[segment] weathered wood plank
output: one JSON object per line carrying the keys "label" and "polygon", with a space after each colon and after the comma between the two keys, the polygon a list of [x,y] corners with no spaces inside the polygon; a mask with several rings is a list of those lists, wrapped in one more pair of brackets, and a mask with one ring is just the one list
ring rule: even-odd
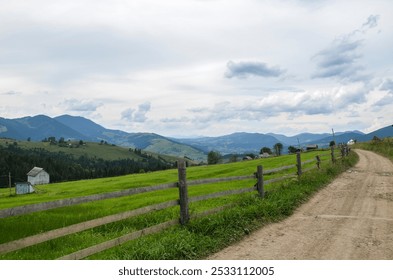
{"label": "weathered wood plank", "polygon": [[179,224],[179,220],[175,219],[153,226],[149,227],[139,231],[133,232],[111,240],[95,245],[73,253],[62,257],[57,260],[79,260],[87,257],[94,254],[120,245],[143,236],[159,232],[172,226]]}
{"label": "weathered wood plank", "polygon": [[283,181],[288,179],[298,177],[295,175],[290,174],[292,175],[281,176],[283,177],[274,178],[269,180],[267,180],[263,183],[266,185],[271,184],[277,182]]}
{"label": "weathered wood plank", "polygon": [[263,168],[260,164],[259,166],[257,166],[257,184],[257,190],[259,194],[259,195],[262,199],[264,196],[264,181],[263,172]]}
{"label": "weathered wood plank", "polygon": [[307,172],[313,170],[314,169],[318,169],[318,167],[317,166],[313,166],[313,167],[308,168],[303,171],[303,172]]}
{"label": "weathered wood plank", "polygon": [[302,169],[301,154],[302,153],[298,152],[296,154],[297,165],[296,163],[297,169],[297,175],[300,176],[302,175]]}
{"label": "weathered wood plank", "polygon": [[180,222],[183,226],[184,225],[189,221],[189,215],[188,196],[188,192],[186,176],[186,164],[184,160],[179,160],[178,163],[178,183],[179,193],[180,215]]}
{"label": "weathered wood plank", "polygon": [[49,231],[39,234],[16,240],[2,244],[0,244],[0,253],[3,254],[17,250],[51,240],[57,238],[83,231],[89,229],[107,224],[115,222],[129,218],[139,215],[144,214],[151,212],[165,209],[179,204],[177,200],[174,200],[158,204],[151,205],[133,210],[112,215],[107,216],[100,218],[76,224],[62,228]]}
{"label": "weathered wood plank", "polygon": [[309,160],[304,161],[300,164],[304,165],[308,163],[315,162],[315,159],[311,159]]}
{"label": "weathered wood plank", "polygon": [[229,195],[238,194],[255,191],[256,189],[256,187],[250,187],[248,188],[239,189],[233,190],[229,190],[220,192],[212,193],[207,195],[192,197],[189,198],[189,202],[195,202],[209,199],[214,198],[216,198]]}
{"label": "weathered wood plank", "polygon": [[4,209],[0,210],[0,218],[3,218],[31,213],[41,211],[63,207],[68,206],[76,205],[89,202],[101,200],[122,197],[136,194],[161,190],[177,187],[177,183],[168,183],[154,186],[135,188],[113,192],[73,198],[59,200],[41,203],[27,205]]}
{"label": "weathered wood plank", "polygon": [[277,168],[268,170],[266,170],[262,173],[265,175],[271,174],[286,170],[291,169],[295,167],[296,167],[295,163],[294,165],[290,165]]}
{"label": "weathered wood plank", "polygon": [[187,181],[187,185],[190,186],[191,186],[214,183],[223,182],[237,181],[249,179],[254,179],[255,177],[255,175],[247,175],[243,176],[235,176],[229,177],[215,178],[207,179],[193,180]]}

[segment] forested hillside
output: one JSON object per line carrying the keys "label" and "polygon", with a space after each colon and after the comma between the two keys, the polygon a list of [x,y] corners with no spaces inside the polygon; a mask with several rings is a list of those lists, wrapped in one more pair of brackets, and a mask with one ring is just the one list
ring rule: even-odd
{"label": "forested hillside", "polygon": [[8,175],[11,171],[12,183],[20,181],[27,181],[27,173],[35,166],[44,168],[50,175],[51,182],[56,182],[107,177],[136,173],[160,170],[168,169],[173,167],[173,163],[167,161],[161,157],[156,158],[139,150],[132,151],[139,156],[139,159],[130,158],[126,158],[111,160],[88,156],[86,155],[76,156],[62,151],[52,152],[42,148],[24,149],[12,142],[7,145],[0,145],[0,187],[4,187],[8,185]]}

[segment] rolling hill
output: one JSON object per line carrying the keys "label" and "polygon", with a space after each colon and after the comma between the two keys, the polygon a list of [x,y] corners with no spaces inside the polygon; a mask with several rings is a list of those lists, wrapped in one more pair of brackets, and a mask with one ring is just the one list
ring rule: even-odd
{"label": "rolling hill", "polygon": [[165,137],[154,133],[130,133],[119,130],[108,129],[88,119],[77,116],[63,115],[53,118],[39,114],[38,116],[13,119],[0,118],[0,137],[6,137],[19,140],[25,140],[29,138],[34,141],[38,141],[53,136],[60,138],[89,141],[94,142],[105,142],[121,146],[146,150],[146,151],[179,157],[187,157],[197,162],[206,161],[208,152],[213,150],[224,154],[235,154],[258,153],[262,147],[267,147],[272,148],[274,144],[281,142],[284,147],[283,152],[286,152],[288,146],[299,146],[303,147],[309,144],[316,144],[321,147],[325,147],[329,145],[330,141],[334,140],[338,143],[346,143],[351,139],[355,139],[358,141],[369,141],[375,136],[382,138],[390,136],[393,136],[393,126],[388,126],[367,134],[357,131],[339,132],[335,133],[335,137],[328,133],[321,134],[303,133],[292,136],[288,136],[270,133],[266,134],[239,132],[223,136],[213,137],[186,138],[182,139]]}
{"label": "rolling hill", "polygon": [[129,133],[118,130],[107,129],[85,118],[76,116],[64,115],[52,118],[42,115],[37,116],[14,119],[0,118],[0,137],[21,140],[25,140],[30,139],[34,141],[39,141],[52,136],[58,138],[63,137],[64,139],[79,140],[95,142],[100,142],[102,141],[124,147],[142,149],[148,152],[161,153],[159,154],[181,157],[185,156],[197,162],[206,161],[206,152],[153,133]]}

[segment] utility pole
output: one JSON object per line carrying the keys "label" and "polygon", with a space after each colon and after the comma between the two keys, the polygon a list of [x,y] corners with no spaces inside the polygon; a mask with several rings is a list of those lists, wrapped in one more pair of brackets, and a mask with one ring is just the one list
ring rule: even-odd
{"label": "utility pole", "polygon": [[335,134],[333,128],[332,129],[333,138],[334,144],[335,142]]}
{"label": "utility pole", "polygon": [[10,197],[12,193],[11,192],[11,172],[9,172],[9,183]]}

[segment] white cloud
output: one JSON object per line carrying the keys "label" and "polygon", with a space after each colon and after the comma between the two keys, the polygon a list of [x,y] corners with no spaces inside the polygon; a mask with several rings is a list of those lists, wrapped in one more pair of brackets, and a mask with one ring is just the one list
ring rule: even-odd
{"label": "white cloud", "polygon": [[146,121],[148,119],[147,118],[146,114],[150,111],[151,107],[151,106],[150,102],[146,102],[137,106],[139,107],[136,109],[129,108],[125,110],[121,113],[121,118],[130,122],[137,122],[142,123]]}
{"label": "white cloud", "polygon": [[[326,126],[339,123],[348,124],[348,131],[357,121],[364,129],[378,124],[372,120],[378,115],[380,124],[391,122],[392,114],[387,108],[390,101],[391,53],[392,46],[393,6],[392,1],[304,1],[300,0],[188,1],[177,0],[51,1],[47,0],[27,1],[0,1],[0,89],[2,118],[43,113],[53,115],[72,113],[87,116],[107,127],[136,131],[141,130],[165,134],[218,135],[238,131],[281,132],[277,130],[324,130]],[[379,88],[376,81],[386,81]],[[348,115],[352,118],[352,123],[345,121]]]}

